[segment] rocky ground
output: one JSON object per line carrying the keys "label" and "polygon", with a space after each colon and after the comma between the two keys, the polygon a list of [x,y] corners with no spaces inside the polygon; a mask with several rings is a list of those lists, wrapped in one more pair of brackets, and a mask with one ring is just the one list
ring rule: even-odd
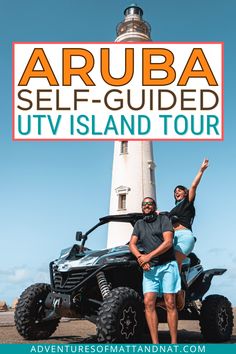
{"label": "rocky ground", "polygon": [[[66,319],[62,319],[61,323],[55,333],[47,340],[37,341],[37,343],[55,343],[59,344],[64,343],[64,344],[75,343],[96,343],[96,329],[94,325],[87,321]],[[18,333],[14,325],[14,315],[12,311],[7,312],[0,312],[0,343],[36,343],[31,341],[25,341]],[[179,343],[203,343],[199,328],[198,321],[179,321],[179,329],[178,333]],[[166,324],[160,324],[160,342],[165,343],[169,342],[168,328]],[[232,337],[230,343],[236,343],[236,324],[235,323]],[[149,338],[144,338],[143,342],[150,342]],[[236,309],[234,309],[234,317],[236,321]]]}

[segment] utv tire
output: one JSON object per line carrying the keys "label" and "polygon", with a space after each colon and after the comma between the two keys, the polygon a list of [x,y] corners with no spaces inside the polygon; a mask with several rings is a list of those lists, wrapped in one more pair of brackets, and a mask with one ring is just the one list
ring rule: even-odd
{"label": "utv tire", "polygon": [[231,303],[229,301],[226,297],[219,295],[210,295],[203,301],[200,316],[200,326],[201,332],[204,338],[208,342],[223,342],[229,340],[232,334],[233,326],[233,315]]}
{"label": "utv tire", "polygon": [[113,289],[105,299],[99,310],[97,321],[97,340],[101,343],[115,343],[138,342],[143,331],[145,320],[143,302],[138,293],[133,289],[126,287],[119,287]]}
{"label": "utv tire", "polygon": [[42,320],[45,316],[45,311],[44,302],[48,294],[51,290],[50,285],[42,283],[37,283],[27,288],[21,295],[17,304],[14,317],[15,321],[16,328],[20,335],[26,339],[33,340],[46,339],[52,335],[56,329],[59,323],[60,319],[56,319],[48,321],[42,322]]}

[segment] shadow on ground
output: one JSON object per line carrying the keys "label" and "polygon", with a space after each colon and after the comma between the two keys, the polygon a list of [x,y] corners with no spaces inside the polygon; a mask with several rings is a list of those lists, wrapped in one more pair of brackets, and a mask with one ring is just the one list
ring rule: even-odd
{"label": "shadow on ground", "polygon": [[[181,330],[179,331],[178,332],[178,343],[183,344],[200,343],[204,344],[204,340],[199,332],[191,331]],[[78,336],[54,336],[50,337],[51,340],[57,342],[57,341],[61,343],[61,342],[70,344],[77,343],[97,343],[97,339],[95,335],[85,338]],[[159,334],[159,339],[160,343],[170,343],[170,339],[169,332],[167,331],[160,331]],[[135,343],[151,343],[151,339],[150,339],[149,335],[147,335],[143,337],[138,341]],[[226,342],[227,343],[235,343],[236,341],[236,336],[232,336],[230,341]]]}

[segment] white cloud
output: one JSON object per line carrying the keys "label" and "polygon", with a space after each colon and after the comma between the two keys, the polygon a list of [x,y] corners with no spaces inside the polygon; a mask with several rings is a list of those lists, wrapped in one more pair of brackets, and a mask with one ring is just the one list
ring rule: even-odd
{"label": "white cloud", "polygon": [[16,266],[13,270],[12,268],[7,270],[1,268],[0,275],[0,298],[10,304],[12,303],[13,299],[19,297],[22,292],[29,286],[35,283],[50,283],[50,281],[48,265],[40,265],[37,269],[31,268],[22,265],[20,266]]}
{"label": "white cloud", "polygon": [[26,280],[30,277],[30,273],[29,269],[25,268],[18,268],[20,269],[15,269],[8,277],[9,282],[16,283],[21,283],[21,282]]}

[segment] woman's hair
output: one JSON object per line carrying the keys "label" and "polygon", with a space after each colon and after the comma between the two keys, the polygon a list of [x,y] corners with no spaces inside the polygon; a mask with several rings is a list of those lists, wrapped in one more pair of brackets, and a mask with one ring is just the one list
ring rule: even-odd
{"label": "woman's hair", "polygon": [[[189,192],[188,188],[184,187],[186,186],[181,185],[177,185],[174,190],[174,195],[176,191],[176,189],[178,189],[183,190],[186,194],[187,197]],[[175,199],[175,205],[177,202],[176,197]]]}

